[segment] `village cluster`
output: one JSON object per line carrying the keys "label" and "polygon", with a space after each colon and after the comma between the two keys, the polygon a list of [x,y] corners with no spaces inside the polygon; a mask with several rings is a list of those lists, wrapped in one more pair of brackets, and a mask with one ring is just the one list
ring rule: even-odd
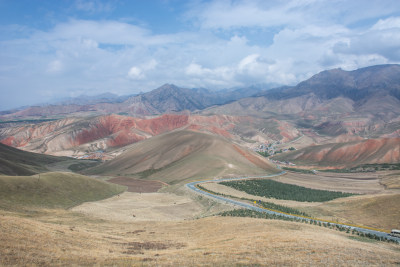
{"label": "village cluster", "polygon": [[[265,157],[269,157],[280,153],[284,153],[290,151],[296,150],[296,148],[292,147],[280,149],[276,147],[281,144],[284,144],[280,142],[282,141],[272,141],[274,142],[267,143],[263,143],[256,146],[253,150],[258,153],[264,156]],[[274,163],[279,165],[296,166],[294,163],[286,161],[281,161],[275,160],[270,158],[270,161]]]}

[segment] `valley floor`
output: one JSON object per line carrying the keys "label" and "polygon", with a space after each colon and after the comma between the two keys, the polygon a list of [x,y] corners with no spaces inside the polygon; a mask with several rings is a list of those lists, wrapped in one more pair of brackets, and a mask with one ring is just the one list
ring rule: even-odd
{"label": "valley floor", "polygon": [[285,200],[269,198],[251,195],[233,188],[216,183],[209,183],[203,184],[203,187],[209,190],[229,196],[248,199],[259,200],[289,207],[295,208],[308,214],[315,218],[338,222],[353,224],[381,229],[387,231],[400,228],[400,211],[397,203],[400,203],[400,190],[395,186],[391,189],[385,188],[382,178],[387,176],[389,172],[377,173],[324,173],[319,171],[317,175],[309,174],[301,174],[289,172],[287,174],[273,178],[274,180],[285,183],[297,185],[309,188],[334,191],[348,192],[358,194],[350,197],[336,199],[326,202],[302,202],[290,200]]}
{"label": "valley floor", "polygon": [[[135,192],[135,182],[131,181],[129,191],[101,201],[87,202],[68,210],[36,208],[18,212],[0,210],[0,265],[32,266],[68,266],[72,265],[129,266],[157,265],[162,266],[188,266],[211,265],[223,266],[242,265],[260,265],[355,266],[380,265],[393,266],[400,263],[400,245],[378,241],[326,228],[302,223],[252,218],[222,217],[214,214],[235,208],[218,203],[178,187],[173,190],[163,190],[156,192],[153,187],[159,182],[136,181],[137,185],[146,185],[150,192],[146,193]],[[275,179],[285,182],[297,184],[307,183],[317,188],[331,187],[338,190],[346,188],[350,191],[365,193],[368,195],[335,200],[322,205],[326,209],[331,205],[337,208],[329,210],[343,216],[347,207],[354,211],[367,197],[400,195],[396,190],[386,190],[378,176],[373,179],[353,175],[350,180],[333,177],[299,175],[290,173]],[[321,207],[321,203],[308,203],[300,205],[294,201],[276,201],[277,203],[302,208],[308,211],[315,211]],[[211,183],[206,185],[211,189],[240,197],[249,197],[242,192],[233,190],[218,184]],[[367,212],[360,220],[372,215]],[[391,217],[389,221],[396,221],[396,217]],[[125,184],[130,181],[122,179]]]}

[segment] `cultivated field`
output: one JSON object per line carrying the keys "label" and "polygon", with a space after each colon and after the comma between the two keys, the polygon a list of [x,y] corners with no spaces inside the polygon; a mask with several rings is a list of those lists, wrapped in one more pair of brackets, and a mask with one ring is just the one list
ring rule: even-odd
{"label": "cultivated field", "polygon": [[201,185],[206,189],[223,194],[240,198],[259,200],[289,207],[295,208],[312,216],[318,218],[328,220],[367,226],[389,231],[400,227],[400,211],[397,204],[400,203],[400,190],[387,188],[381,184],[384,180],[394,188],[399,182],[398,176],[394,175],[388,175],[387,172],[381,173],[341,173],[324,173],[318,172],[318,175],[290,173],[282,176],[274,177],[273,180],[285,183],[298,185],[310,188],[337,191],[341,191],[361,194],[329,201],[325,202],[304,202],[289,200],[285,200],[255,196],[221,184],[213,183],[208,183]]}

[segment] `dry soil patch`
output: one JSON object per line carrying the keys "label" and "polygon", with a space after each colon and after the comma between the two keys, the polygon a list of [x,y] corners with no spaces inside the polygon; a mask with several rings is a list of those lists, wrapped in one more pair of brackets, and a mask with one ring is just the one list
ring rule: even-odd
{"label": "dry soil patch", "polygon": [[74,211],[81,212],[102,219],[120,221],[174,221],[188,219],[192,218],[201,213],[203,210],[202,206],[186,196],[180,196],[169,193],[138,193],[126,192],[122,194],[102,201],[85,203],[72,209]]}
{"label": "dry soil patch", "polygon": [[130,192],[145,193],[149,193],[156,192],[160,189],[166,184],[159,181],[152,181],[136,179],[125,177],[114,177],[116,178],[109,179],[108,182],[109,182],[121,185],[126,186],[128,187],[127,191]]}
{"label": "dry soil patch", "polygon": [[280,182],[297,185],[314,189],[317,189],[333,191],[338,191],[362,194],[369,194],[381,192],[385,189],[380,183],[380,180],[377,173],[338,173],[328,173],[318,172],[316,175],[312,174],[304,174],[289,172],[287,174],[273,178],[273,180]]}

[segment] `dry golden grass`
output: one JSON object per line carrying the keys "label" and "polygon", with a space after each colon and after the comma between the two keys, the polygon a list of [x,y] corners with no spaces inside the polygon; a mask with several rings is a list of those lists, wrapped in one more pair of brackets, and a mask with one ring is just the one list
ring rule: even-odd
{"label": "dry golden grass", "polygon": [[262,265],[318,265],[337,266],[394,265],[400,262],[400,249],[398,245],[376,242],[351,240],[347,234],[320,227],[290,222],[247,218],[211,217],[202,219],[176,222],[144,222],[122,223],[106,221],[98,221],[67,211],[53,210],[43,212],[38,218],[23,218],[16,214],[1,212],[0,226],[2,230],[0,237],[0,265],[31,265],[50,266],[95,265],[133,266],[140,265],[184,266],[211,265],[225,266],[257,264]]}
{"label": "dry golden grass", "polygon": [[183,184],[190,181],[205,179],[212,177],[243,176],[244,175],[262,175],[268,173],[279,173],[278,169],[266,159],[251,151],[241,149],[227,140],[221,137],[209,134],[185,130],[166,133],[126,147],[126,151],[114,159],[87,171],[91,174],[112,175],[138,177],[143,179],[158,180],[172,185],[177,184]]}
{"label": "dry golden grass", "polygon": [[400,172],[394,172],[396,173],[391,173],[381,176],[381,184],[382,184],[388,189],[400,189]]}
{"label": "dry golden grass", "polygon": [[309,188],[316,189],[347,192],[361,194],[368,194],[381,192],[385,188],[380,184],[379,173],[335,173],[317,172],[317,175],[288,172],[286,175],[276,177],[272,179],[274,180],[285,183],[298,185]]}
{"label": "dry golden grass", "polygon": [[[372,227],[388,231],[400,228],[400,210],[398,206],[400,202],[400,192],[397,190],[385,190],[380,183],[379,174],[375,173],[369,174],[353,174],[349,173],[341,174],[327,174],[319,172],[317,175],[299,174],[290,173],[286,175],[273,178],[278,181],[318,189],[326,189],[364,194],[325,202],[302,202],[286,200],[282,200],[260,197],[251,195],[220,184],[212,183],[203,184],[202,186],[212,191],[239,198],[245,198],[265,201],[298,209],[317,218]],[[395,186],[397,180],[390,180],[392,186]]]}
{"label": "dry golden grass", "polygon": [[334,200],[306,210],[317,216],[326,215],[322,218],[329,219],[335,218],[342,222],[351,223],[372,227],[389,231],[392,229],[396,229],[400,228],[400,211],[399,207],[400,199],[400,194],[393,193],[393,194],[370,195],[358,196]]}
{"label": "dry golden grass", "polygon": [[126,192],[117,196],[99,201],[93,202],[88,202],[73,208],[72,211],[81,212],[88,215],[109,220],[123,221],[127,222],[138,221],[165,221],[190,219],[200,215],[204,212],[204,207],[194,200],[186,196],[180,196],[169,193],[138,193]]}

